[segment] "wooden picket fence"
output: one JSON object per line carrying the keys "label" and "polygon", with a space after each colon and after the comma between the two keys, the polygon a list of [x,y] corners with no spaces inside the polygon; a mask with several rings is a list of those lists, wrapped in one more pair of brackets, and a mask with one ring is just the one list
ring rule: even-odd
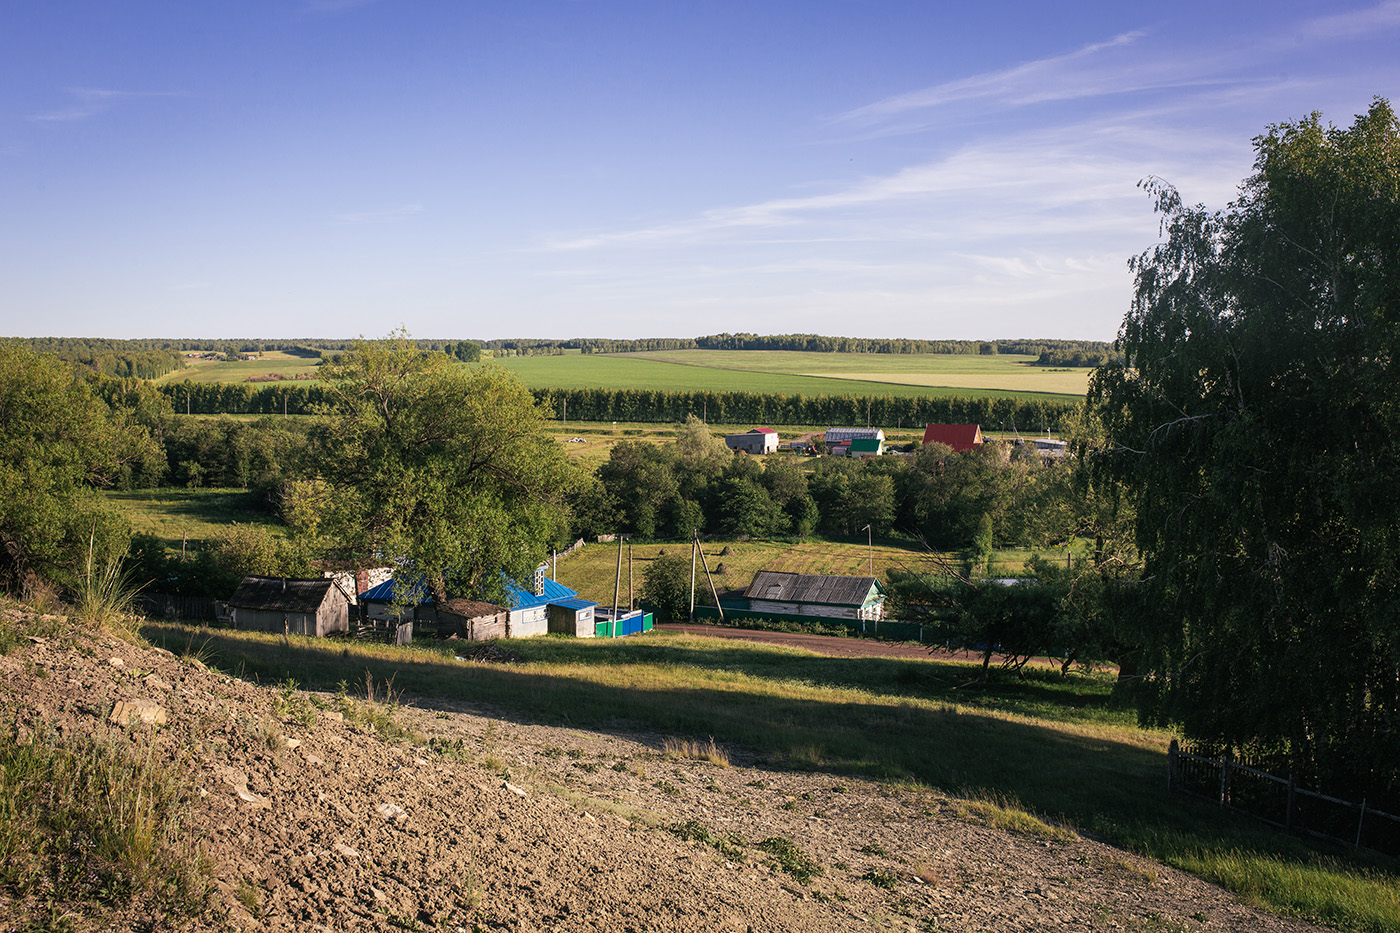
{"label": "wooden picket fence", "polygon": [[1210,758],[1183,751],[1176,740],[1171,741],[1168,752],[1168,790],[1216,802],[1221,807],[1243,813],[1288,832],[1303,834],[1394,857],[1400,857],[1400,817],[1369,806],[1365,798],[1359,803],[1299,787],[1292,776],[1281,777],[1236,761],[1228,751],[1222,758]]}

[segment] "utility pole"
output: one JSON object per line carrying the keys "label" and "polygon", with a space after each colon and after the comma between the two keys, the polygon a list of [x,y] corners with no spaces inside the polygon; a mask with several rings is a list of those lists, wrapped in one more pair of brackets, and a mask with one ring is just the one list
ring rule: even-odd
{"label": "utility pole", "polygon": [[868,536],[869,576],[873,577],[873,532],[870,524],[868,524],[861,530],[867,530]]}

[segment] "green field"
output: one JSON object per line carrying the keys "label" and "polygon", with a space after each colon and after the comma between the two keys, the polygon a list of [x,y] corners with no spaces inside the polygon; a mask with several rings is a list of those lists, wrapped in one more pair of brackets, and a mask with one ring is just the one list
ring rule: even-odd
{"label": "green field", "polygon": [[1034,357],[925,354],[846,354],[781,351],[716,351],[696,350],[630,354],[570,354],[562,356],[514,357],[497,361],[533,388],[629,388],[674,391],[740,391],[769,394],[804,395],[986,396],[1034,399],[1078,400],[1084,396],[1089,370],[1045,370],[1028,365]]}
{"label": "green field", "polygon": [[275,375],[287,380],[306,379],[314,377],[320,359],[299,357],[277,351],[265,352],[258,360],[231,362],[212,360],[189,359],[186,368],[169,373],[154,381],[160,383],[188,381],[198,383],[229,383],[244,382],[252,378]]}
{"label": "green field", "polygon": [[1400,928],[1400,879],[1394,862],[1300,841],[1248,819],[1166,793],[1164,776],[1167,733],[1144,730],[1111,698],[1112,677],[1035,670],[972,687],[973,666],[944,660],[844,659],[757,644],[655,633],[626,639],[537,638],[502,642],[521,662],[508,664],[453,660],[458,644],[440,643],[398,648],[147,622],[140,630],[145,639],[177,653],[191,651],[224,670],[270,685],[291,680],[309,689],[332,690],[351,682],[392,682],[406,699],[487,704],[504,717],[564,723],[575,729],[632,729],[740,745],[785,766],[837,775],[858,774],[899,785],[927,786],[1034,814],[1222,884],[1251,902],[1346,930],[1380,933]]}
{"label": "green field", "polygon": [[258,524],[280,534],[285,527],[250,507],[247,489],[190,489],[167,487],[147,490],[104,492],[104,498],[128,519],[134,533],[153,535],[178,551],[183,540],[193,544],[203,542],[232,523]]}
{"label": "green field", "polygon": [[[518,375],[530,388],[625,388],[670,391],[740,391],[765,394],[808,395],[980,396],[1067,400],[1082,399],[1087,387],[1089,369],[1045,369],[1029,365],[1035,357],[1015,355],[818,353],[814,352],[686,350],[628,354],[582,354],[573,352],[558,356],[505,357],[493,362]],[[255,361],[192,360],[187,368],[165,375],[156,382],[232,383],[271,375],[291,380],[314,377],[318,361],[270,351]]]}

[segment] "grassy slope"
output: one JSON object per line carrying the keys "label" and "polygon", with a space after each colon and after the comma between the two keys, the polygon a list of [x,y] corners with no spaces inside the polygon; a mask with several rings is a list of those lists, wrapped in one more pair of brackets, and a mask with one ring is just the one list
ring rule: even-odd
{"label": "grassy slope", "polygon": [[[703,550],[718,590],[745,588],[758,570],[868,576],[873,555],[874,576],[883,580],[890,568],[920,572],[933,572],[929,553],[906,543],[877,540],[871,549],[863,538],[859,541],[810,539],[802,542],[774,541],[704,542]],[[557,579],[588,598],[611,606],[617,570],[618,545],[614,543],[588,544],[581,551],[557,561]],[[631,545],[633,590],[638,593],[650,562],[664,550],[689,556],[690,544],[683,542]],[[998,554],[998,572],[1012,572],[1030,558],[1030,552],[1009,551]],[[628,578],[627,547],[624,543],[620,589],[622,602],[626,603]],[[708,588],[697,557],[697,589]]]}
{"label": "grassy slope", "polygon": [[509,642],[525,663],[505,665],[453,661],[451,646],[403,649],[148,624],[142,634],[173,651],[197,650],[226,669],[270,683],[290,678],[318,690],[372,678],[390,680],[407,695],[486,703],[504,717],[563,722],[582,728],[637,727],[743,744],[796,767],[930,785],[957,793],[1006,801],[1225,884],[1251,900],[1348,930],[1380,931],[1400,928],[1400,874],[1394,863],[1304,844],[1243,818],[1165,794],[1165,735],[1140,729],[1110,701],[1110,680],[1031,671],[1026,679],[1004,678],[985,690],[966,687],[970,668],[954,662],[825,658],[797,650],[661,634],[607,641],[548,638]]}

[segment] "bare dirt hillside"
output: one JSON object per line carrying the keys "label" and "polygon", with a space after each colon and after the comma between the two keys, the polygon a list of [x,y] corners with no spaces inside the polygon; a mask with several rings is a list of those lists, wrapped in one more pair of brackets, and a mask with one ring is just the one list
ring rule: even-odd
{"label": "bare dirt hillside", "polygon": [[[1004,832],[963,802],[925,791],[896,789],[829,773],[786,770],[735,748],[684,747],[671,736],[577,730],[515,721],[503,710],[436,706],[428,699],[403,698],[392,722],[415,736],[392,742],[371,727],[387,708],[250,684],[173,655],[107,636],[83,636],[27,641],[0,659],[4,725],[23,736],[101,734],[150,752],[181,775],[187,789],[185,827],[203,846],[217,888],[204,915],[184,922],[156,915],[149,903],[65,905],[64,929],[569,931],[1178,930],[1294,931],[1316,929],[1251,909],[1214,886],[1070,833]],[[20,931],[50,905],[0,889],[0,927]],[[142,725],[140,711],[164,710],[165,726]],[[714,762],[686,756],[713,752]]]}

